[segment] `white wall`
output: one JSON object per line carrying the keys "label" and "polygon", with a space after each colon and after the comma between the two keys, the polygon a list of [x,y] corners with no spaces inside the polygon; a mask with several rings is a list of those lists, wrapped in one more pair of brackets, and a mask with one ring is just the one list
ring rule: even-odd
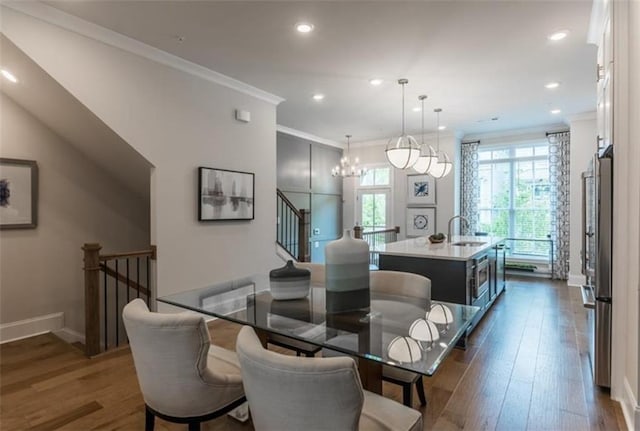
{"label": "white wall", "polygon": [[573,285],[583,285],[584,277],[581,273],[582,224],[582,172],[586,170],[597,149],[596,137],[597,133],[595,112],[577,116],[570,119],[571,142],[570,147],[570,263],[568,284]]}
{"label": "white wall", "polygon": [[149,210],[133,191],[124,187],[98,166],[24,110],[4,94],[0,92],[0,157],[35,160],[39,165],[38,227],[34,229],[0,231],[0,323],[5,324],[64,311],[65,326],[74,331],[84,332],[84,281],[82,267],[83,252],[80,247],[86,242],[101,242],[105,252],[113,252],[143,249],[149,246]]}
{"label": "white wall", "polygon": [[[157,294],[162,295],[203,286],[213,282],[269,269],[279,264],[275,255],[276,125],[276,108],[274,104],[215,83],[198,75],[186,72],[78,34],[3,7],[2,12],[2,26],[4,34],[120,136],[155,166],[152,176],[151,195],[151,241],[158,246],[157,275]],[[197,219],[197,166],[207,166],[255,173],[255,221],[199,223]],[[234,121],[234,109],[244,109],[251,112],[251,124]]]}
{"label": "white wall", "polygon": [[[440,149],[447,152],[454,164],[452,172],[443,179],[436,180],[436,232],[447,232],[447,222],[454,215],[458,214],[459,208],[459,196],[454,187],[457,175],[459,178],[459,164],[455,161],[459,160],[459,140],[451,133],[440,133]],[[392,168],[393,177],[392,198],[392,205],[393,211],[390,226],[400,226],[400,231],[399,239],[404,239],[406,235],[407,175],[416,174],[412,169],[404,170]],[[366,167],[378,164],[386,164],[390,166],[386,158],[385,152],[387,140],[358,143],[351,145],[351,153],[353,157],[359,157],[361,165]],[[345,228],[354,226],[356,219],[355,195],[358,182],[354,179],[345,179],[343,193],[344,204],[343,209],[343,218]],[[436,146],[435,135],[425,135],[425,143]],[[413,136],[420,142],[420,135]]]}
{"label": "white wall", "polygon": [[640,205],[640,85],[637,78],[640,74],[640,3],[633,1],[609,2],[614,9],[613,20],[614,48],[614,106],[613,110],[614,176],[613,303],[612,397],[621,401],[626,420],[631,429],[640,430],[640,363],[640,321],[639,317],[640,301]]}

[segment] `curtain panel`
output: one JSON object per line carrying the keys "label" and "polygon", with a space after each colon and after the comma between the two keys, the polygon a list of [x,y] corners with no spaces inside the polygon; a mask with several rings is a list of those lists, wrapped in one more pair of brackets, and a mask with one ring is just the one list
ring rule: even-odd
{"label": "curtain panel", "polygon": [[570,201],[570,131],[555,133],[547,133],[549,144],[549,171],[551,191],[551,229],[550,236],[554,243],[554,254],[552,258],[554,262],[554,271],[553,278],[564,280],[568,279],[569,267]]}
{"label": "curtain panel", "polygon": [[479,222],[479,217],[478,206],[480,194],[478,153],[479,141],[462,143],[461,148],[461,215],[468,220],[469,224],[465,228],[464,223],[460,223],[461,232],[467,235],[474,235],[477,230]]}

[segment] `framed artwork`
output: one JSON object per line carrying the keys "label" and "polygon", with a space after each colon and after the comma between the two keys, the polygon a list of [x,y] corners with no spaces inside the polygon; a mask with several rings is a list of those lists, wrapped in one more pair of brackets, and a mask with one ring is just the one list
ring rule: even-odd
{"label": "framed artwork", "polygon": [[436,208],[407,208],[407,216],[406,235],[409,237],[424,236],[428,236],[436,233]]}
{"label": "framed artwork", "polygon": [[251,173],[204,167],[199,167],[198,172],[198,221],[250,220],[254,220],[254,201],[255,175]]}
{"label": "framed artwork", "polygon": [[4,158],[0,158],[0,229],[21,229],[36,228],[37,224],[38,194],[38,167],[36,161]]}
{"label": "framed artwork", "polygon": [[426,174],[424,175],[407,175],[407,205],[436,205],[436,182],[434,178]]}

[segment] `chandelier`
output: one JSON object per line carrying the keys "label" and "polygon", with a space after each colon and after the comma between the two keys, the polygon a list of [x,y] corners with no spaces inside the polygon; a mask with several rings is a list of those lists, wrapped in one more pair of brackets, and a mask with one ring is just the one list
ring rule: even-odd
{"label": "chandelier", "polygon": [[437,162],[430,167],[428,173],[430,175],[437,179],[443,178],[451,172],[453,165],[448,156],[446,152],[440,150],[439,146],[440,116],[441,108],[437,108],[433,110],[437,115],[437,131],[436,129],[437,142],[436,146]]}
{"label": "chandelier", "polygon": [[350,139],[352,135],[345,135],[347,139],[347,151],[346,156],[342,157],[339,165],[337,165],[332,169],[331,173],[333,177],[339,176],[344,177],[359,177],[366,174],[367,169],[358,166],[359,160],[357,156],[352,163],[350,156]]}
{"label": "chandelier", "polygon": [[421,102],[422,121],[421,124],[422,129],[420,149],[420,154],[416,162],[413,166],[413,169],[417,172],[421,174],[427,174],[431,167],[437,163],[438,159],[437,155],[435,151],[431,145],[427,146],[424,142],[424,100],[428,97],[425,95],[420,95],[418,98]]}
{"label": "chandelier", "polygon": [[399,169],[407,169],[412,167],[417,161],[420,154],[420,149],[415,139],[411,136],[405,133],[405,110],[404,89],[409,80],[405,79],[399,79],[398,82],[402,87],[402,131],[400,137],[392,137],[389,141],[386,148],[386,156],[389,162],[395,167]]}

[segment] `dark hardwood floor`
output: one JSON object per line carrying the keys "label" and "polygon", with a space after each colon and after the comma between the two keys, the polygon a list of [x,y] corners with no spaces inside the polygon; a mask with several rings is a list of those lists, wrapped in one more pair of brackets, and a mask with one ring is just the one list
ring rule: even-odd
{"label": "dark hardwood floor", "polygon": [[[619,405],[609,399],[609,394],[593,387],[587,350],[586,323],[578,289],[547,280],[511,278],[506,291],[472,334],[467,351],[455,350],[433,378],[424,378],[429,405],[422,409],[426,430],[536,430],[626,430]],[[143,403],[129,350],[123,349],[89,361],[74,347],[50,334],[1,345],[0,350],[0,430],[140,430],[144,423]],[[238,326],[217,320],[210,326],[213,342],[233,349]],[[251,422],[242,424],[227,416],[202,425],[204,430],[251,430]],[[401,392],[397,385],[384,384],[384,395],[401,401]],[[186,426],[156,420],[156,430],[186,430]]]}

